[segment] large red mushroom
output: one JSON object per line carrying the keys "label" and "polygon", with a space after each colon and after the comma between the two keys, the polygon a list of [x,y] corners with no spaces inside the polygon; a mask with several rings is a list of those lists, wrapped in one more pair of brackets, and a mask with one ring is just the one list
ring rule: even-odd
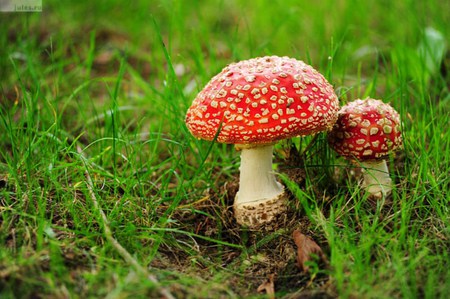
{"label": "large red mushroom", "polygon": [[191,133],[198,138],[230,144],[235,144],[236,149],[241,150],[240,185],[234,204],[235,217],[239,224],[252,228],[256,228],[271,221],[286,209],[286,198],[283,186],[276,180],[272,166],[273,145],[276,141],[296,136],[313,134],[330,129],[336,120],[339,107],[338,99],[332,87],[320,73],[310,66],[301,61],[286,57],[269,56],[242,61],[228,65],[206,85],[193,102],[186,115],[186,124]]}
{"label": "large red mushroom", "polygon": [[363,169],[363,177],[362,186],[370,195],[376,198],[381,198],[390,194],[392,189],[392,182],[386,162],[386,157],[397,149],[402,146],[402,138],[400,128],[400,117],[397,111],[388,104],[376,99],[368,98],[364,100],[358,99],[343,106],[338,114],[338,119],[328,137],[329,144],[338,154],[348,159],[359,161]]}

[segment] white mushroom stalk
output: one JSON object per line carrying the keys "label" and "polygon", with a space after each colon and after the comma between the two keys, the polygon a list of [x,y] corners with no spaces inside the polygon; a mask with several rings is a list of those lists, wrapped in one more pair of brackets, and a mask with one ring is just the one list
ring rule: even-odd
{"label": "white mushroom stalk", "polygon": [[389,174],[389,171],[385,160],[378,161],[370,161],[362,162],[361,165],[363,168],[363,176],[362,187],[369,193],[376,198],[382,198],[387,196],[391,194],[393,184]]}
{"label": "white mushroom stalk", "polygon": [[274,172],[272,168],[273,145],[267,145],[248,148],[243,147],[241,153],[240,178],[240,185],[239,190],[235,198],[234,209],[236,219],[239,224],[251,227],[256,227],[261,223],[270,222],[278,215],[286,210],[284,191],[283,186],[276,180]]}

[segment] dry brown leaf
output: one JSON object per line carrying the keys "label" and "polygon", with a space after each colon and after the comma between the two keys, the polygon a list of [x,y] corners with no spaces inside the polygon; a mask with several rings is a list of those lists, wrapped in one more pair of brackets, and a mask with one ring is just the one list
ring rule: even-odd
{"label": "dry brown leaf", "polygon": [[308,261],[314,260],[314,255],[316,255],[319,259],[326,263],[327,263],[327,259],[321,248],[317,244],[316,242],[309,237],[303,234],[300,231],[296,230],[293,233],[293,238],[296,245],[298,249],[297,252],[297,264],[303,272],[308,272],[310,267],[306,265]]}
{"label": "dry brown leaf", "polygon": [[105,50],[101,52],[94,58],[94,64],[99,65],[106,65],[113,61],[115,52],[111,50]]}
{"label": "dry brown leaf", "polygon": [[275,274],[269,274],[268,277],[268,279],[257,288],[257,292],[260,293],[264,291],[265,291],[268,296],[268,298],[273,299],[275,299],[275,288],[274,286]]}

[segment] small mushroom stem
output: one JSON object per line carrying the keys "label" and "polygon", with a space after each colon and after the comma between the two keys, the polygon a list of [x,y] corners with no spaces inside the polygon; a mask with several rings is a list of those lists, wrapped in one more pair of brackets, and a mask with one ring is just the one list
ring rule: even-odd
{"label": "small mushroom stem", "polygon": [[381,160],[379,161],[370,161],[362,162],[363,170],[363,179],[362,186],[374,197],[379,199],[388,195],[391,194],[392,186],[392,181],[390,177],[388,168],[385,160]]}
{"label": "small mushroom stem", "polygon": [[237,222],[250,228],[255,228],[263,224],[271,221],[277,215],[285,210],[284,191],[283,187],[276,179],[272,167],[273,145],[268,145],[249,148],[243,148],[241,152],[240,181],[240,185],[239,190],[235,197],[234,208],[235,215]]}

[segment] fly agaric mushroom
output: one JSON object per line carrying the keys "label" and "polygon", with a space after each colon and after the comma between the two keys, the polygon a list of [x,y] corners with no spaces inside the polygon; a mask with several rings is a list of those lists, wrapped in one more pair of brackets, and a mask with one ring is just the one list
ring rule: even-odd
{"label": "fly agaric mushroom", "polygon": [[237,223],[252,228],[256,228],[271,221],[286,209],[286,198],[283,186],[276,180],[272,167],[273,146],[276,141],[296,136],[313,134],[330,129],[336,120],[339,107],[338,99],[332,87],[320,73],[302,61],[286,57],[269,56],[242,61],[228,65],[206,85],[193,102],[186,115],[186,124],[191,133],[198,138],[236,145],[236,149],[241,150],[240,185],[233,207]]}
{"label": "fly agaric mushroom", "polygon": [[355,159],[359,161],[363,169],[363,178],[362,187],[374,197],[379,199],[390,194],[392,189],[392,183],[385,159],[391,152],[402,146],[402,139],[400,129],[400,118],[398,112],[388,104],[378,100],[368,98],[364,100],[358,99],[342,107],[338,114],[338,119],[328,137],[328,141],[331,147],[340,155],[349,159]]}

